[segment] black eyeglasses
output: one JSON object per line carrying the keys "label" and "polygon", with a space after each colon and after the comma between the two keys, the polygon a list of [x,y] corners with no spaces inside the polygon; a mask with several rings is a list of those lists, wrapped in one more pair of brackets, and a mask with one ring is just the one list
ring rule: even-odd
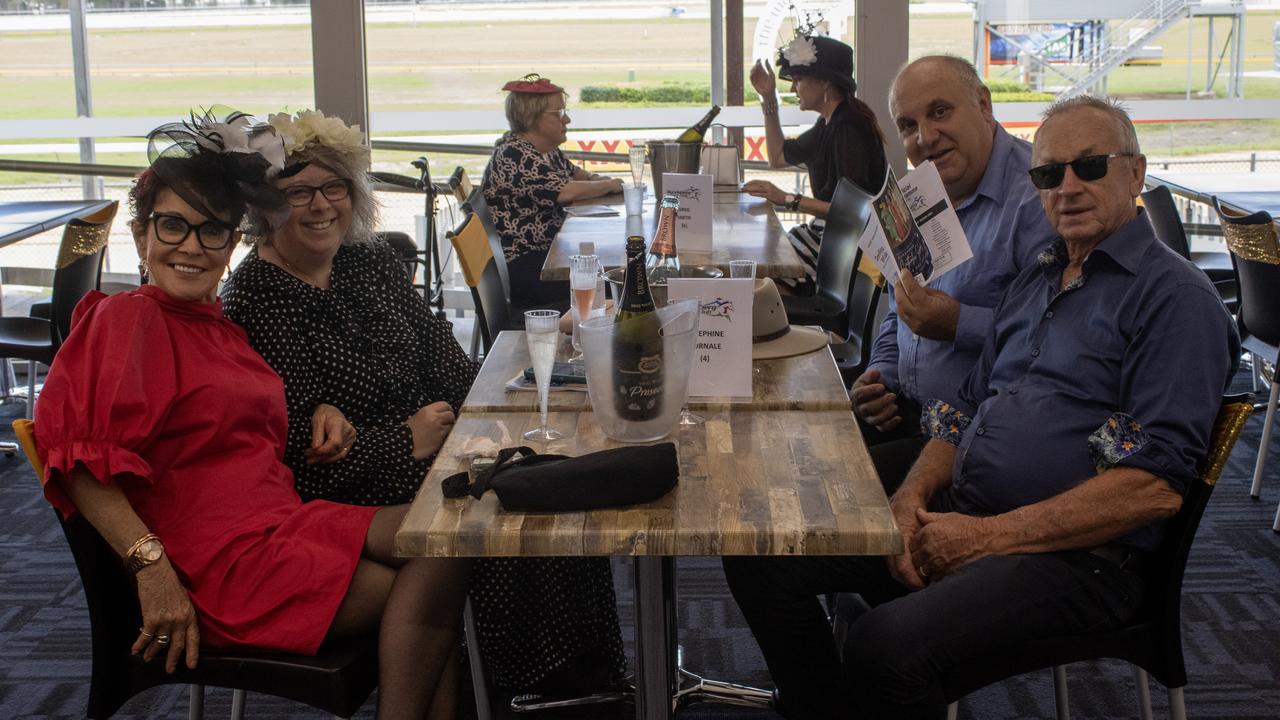
{"label": "black eyeglasses", "polygon": [[345,179],[333,179],[319,186],[297,184],[286,187],[282,191],[288,203],[292,206],[299,207],[308,205],[313,201],[315,193],[319,191],[326,199],[332,202],[340,201],[349,195],[351,187],[350,181]]}
{"label": "black eyeglasses", "polygon": [[1085,156],[1069,162],[1046,164],[1030,169],[1029,174],[1033,185],[1042,190],[1052,189],[1058,187],[1064,179],[1066,166],[1070,166],[1073,172],[1080,180],[1088,182],[1097,180],[1105,177],[1108,171],[1108,162],[1110,158],[1125,157],[1132,157],[1135,153],[1113,153]]}
{"label": "black eyeglasses", "polygon": [[150,218],[155,230],[156,237],[160,242],[170,245],[182,245],[194,229],[199,245],[208,250],[223,250],[231,241],[235,230],[215,221],[207,221],[198,225],[193,225],[180,215],[160,213],[153,213]]}

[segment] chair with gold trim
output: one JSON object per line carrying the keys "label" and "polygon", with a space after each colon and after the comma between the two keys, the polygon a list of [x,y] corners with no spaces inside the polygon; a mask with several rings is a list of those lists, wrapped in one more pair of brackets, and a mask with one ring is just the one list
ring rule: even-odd
{"label": "chair with gold trim", "polygon": [[[1215,197],[1214,203],[1217,210],[1237,277],[1239,289],[1238,327],[1244,349],[1249,352],[1252,359],[1255,383],[1260,379],[1271,386],[1250,492],[1253,498],[1258,500],[1280,395],[1280,384],[1276,384],[1275,369],[1280,363],[1280,236],[1272,216],[1264,210],[1247,215],[1223,206]],[[1272,529],[1280,533],[1280,506]]]}
{"label": "chair with gold trim", "polygon": [[0,357],[27,360],[29,364],[27,417],[31,417],[36,395],[36,362],[48,366],[68,333],[73,309],[86,293],[98,286],[104,252],[118,203],[113,202],[105,208],[82,219],[73,219],[66,224],[58,254],[51,296],[51,317],[47,319],[34,317],[0,317]]}
{"label": "chair with gold trim", "polygon": [[1142,606],[1125,627],[1100,633],[1035,640],[1021,644],[1015,658],[1007,655],[973,660],[943,676],[944,694],[952,703],[947,716],[954,719],[957,699],[1001,679],[1052,666],[1059,719],[1069,717],[1065,667],[1068,663],[1101,658],[1122,659],[1132,664],[1144,719],[1151,717],[1148,672],[1167,688],[1171,716],[1176,720],[1185,720],[1183,689],[1188,682],[1182,648],[1180,616],[1182,582],[1190,549],[1212,490],[1253,407],[1251,394],[1225,396],[1213,428],[1208,453],[1201,465],[1199,481],[1188,489],[1179,512],[1165,524],[1163,541],[1148,559],[1146,568],[1147,592]]}
{"label": "chair with gold trim", "polygon": [[[232,719],[242,719],[248,691],[273,695],[306,704],[340,717],[351,717],[376,688],[378,672],[376,636],[340,643],[326,643],[315,656],[260,651],[201,648],[197,667],[191,670],[180,664],[174,675],[167,674],[160,660],[147,663],[129,651],[142,621],[134,582],[121,565],[120,559],[90,523],[81,514],[65,520],[55,511],[74,558],[83,585],[90,618],[91,672],[87,718],[111,718],[129,698],[149,688],[164,684],[191,684],[189,717],[198,720],[203,716],[204,685],[233,689]],[[44,482],[44,467],[35,442],[34,421],[21,419],[12,422],[17,438],[39,481]]]}

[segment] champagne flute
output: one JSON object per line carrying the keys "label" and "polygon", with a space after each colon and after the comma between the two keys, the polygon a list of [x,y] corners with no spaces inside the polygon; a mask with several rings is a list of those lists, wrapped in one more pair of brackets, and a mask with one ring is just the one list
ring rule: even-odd
{"label": "champagne flute", "polygon": [[634,185],[639,187],[642,183],[644,168],[646,158],[645,141],[641,139],[636,139],[631,141],[631,145],[629,151],[629,158],[631,171]]}
{"label": "champagne flute", "polygon": [[581,322],[590,317],[594,303],[600,271],[598,256],[593,254],[586,255],[574,255],[570,257],[570,279],[572,298],[571,310],[572,314],[572,345],[575,353],[567,362],[578,364],[583,363],[580,329]]}
{"label": "champagne flute", "polygon": [[548,426],[548,416],[549,388],[559,336],[559,323],[560,313],[554,310],[530,310],[525,312],[525,330],[528,349],[532,362],[539,400],[540,426],[523,434],[524,439],[545,442],[561,438],[562,434]]}

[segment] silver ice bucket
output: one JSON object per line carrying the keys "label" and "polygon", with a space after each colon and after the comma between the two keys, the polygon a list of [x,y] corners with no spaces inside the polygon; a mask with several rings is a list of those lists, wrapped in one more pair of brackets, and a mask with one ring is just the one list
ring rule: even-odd
{"label": "silver ice bucket", "polygon": [[662,196],[662,176],[664,172],[695,174],[699,172],[702,147],[702,143],[684,143],[657,141],[650,141],[647,145],[649,154],[655,195],[659,200]]}

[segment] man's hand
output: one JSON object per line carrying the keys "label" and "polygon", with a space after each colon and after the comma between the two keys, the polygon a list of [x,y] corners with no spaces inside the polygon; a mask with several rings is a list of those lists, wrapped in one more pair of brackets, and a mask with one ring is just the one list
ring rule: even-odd
{"label": "man's hand", "polygon": [[888,391],[887,387],[880,382],[880,374],[878,370],[867,370],[855,380],[852,387],[853,408],[858,417],[882,432],[887,432],[898,426],[902,420],[899,411],[896,394]]}
{"label": "man's hand", "polygon": [[911,543],[911,563],[919,574],[930,580],[944,576],[969,563],[991,554],[991,541],[990,524],[982,518],[956,513],[933,513],[918,507],[916,514],[919,527]]}
{"label": "man's hand", "polygon": [[767,59],[760,59],[754,64],[750,71],[749,78],[752,86],[762,98],[772,97],[776,91],[776,80],[775,75]]}
{"label": "man's hand", "polygon": [[130,652],[136,655],[141,652],[146,662],[164,653],[166,671],[172,673],[176,670],[178,662],[184,659],[187,667],[193,669],[197,663],[199,650],[199,634],[195,610],[185,589],[181,584],[167,557],[162,557],[160,561],[139,571],[137,575],[137,589],[142,618],[142,626]]}
{"label": "man's hand", "polygon": [[356,440],[356,430],[339,409],[332,405],[323,403],[316,406],[312,418],[312,445],[304,451],[304,457],[308,465],[335,462],[344,458],[348,455]]}
{"label": "man's hand", "polygon": [[787,193],[782,190],[772,183],[764,180],[751,180],[744,184],[742,190],[750,196],[764,198],[774,205],[782,205],[786,200]]}
{"label": "man's hand", "polygon": [[902,537],[904,550],[899,555],[886,557],[889,572],[894,579],[909,589],[918,590],[925,586],[925,581],[919,574],[913,560],[911,550],[915,537],[919,530],[918,511],[922,511],[926,501],[913,496],[907,498],[896,493],[889,503]]}
{"label": "man's hand", "polygon": [[449,404],[443,401],[437,401],[421,408],[404,422],[411,430],[413,441],[412,454],[415,460],[423,460],[435,454],[443,444],[455,422],[455,417]]}
{"label": "man's hand", "polygon": [[895,297],[898,316],[918,336],[935,340],[954,341],[960,312],[960,303],[944,292],[919,285],[911,273],[904,269],[895,283]]}

